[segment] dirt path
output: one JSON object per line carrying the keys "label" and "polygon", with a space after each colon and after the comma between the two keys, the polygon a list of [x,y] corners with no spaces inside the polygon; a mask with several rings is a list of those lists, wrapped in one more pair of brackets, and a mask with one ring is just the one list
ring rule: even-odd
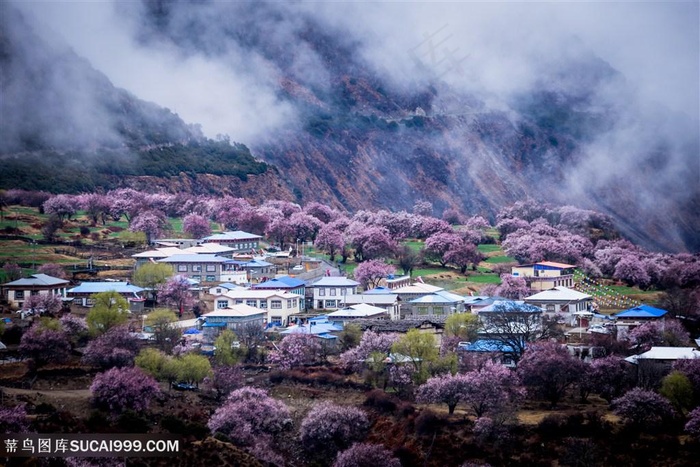
{"label": "dirt path", "polygon": [[27,389],[4,387],[0,386],[0,390],[6,395],[17,395],[40,396],[56,398],[89,398],[92,392],[88,389],[66,390],[65,389],[49,390],[44,389],[40,390],[32,389]]}

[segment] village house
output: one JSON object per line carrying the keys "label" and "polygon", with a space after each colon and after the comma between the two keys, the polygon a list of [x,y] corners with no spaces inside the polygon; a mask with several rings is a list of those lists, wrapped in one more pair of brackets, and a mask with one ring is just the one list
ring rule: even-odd
{"label": "village house", "polygon": [[236,252],[252,252],[258,250],[263,237],[261,236],[242,231],[230,231],[222,233],[215,234],[201,239],[202,244],[209,243],[218,243],[232,248]]}
{"label": "village house", "polygon": [[20,308],[23,306],[25,300],[34,295],[57,295],[66,296],[66,288],[69,283],[69,281],[44,274],[34,274],[29,277],[20,279],[3,284],[2,287],[3,295],[10,305]]}
{"label": "village house", "polygon": [[465,297],[443,290],[442,290],[411,300],[408,305],[404,307],[406,317],[421,318],[429,315],[434,316],[447,316],[457,313],[461,313],[465,311],[465,307],[464,303]]}
{"label": "village house", "polygon": [[277,267],[273,263],[258,259],[253,259],[251,260],[240,263],[240,268],[247,272],[249,282],[259,281],[260,282],[266,282],[269,278],[274,277],[277,271]]}
{"label": "village house", "polygon": [[524,298],[524,302],[541,308],[548,313],[563,313],[566,315],[565,319],[573,326],[578,323],[582,326],[587,326],[589,317],[593,315],[593,296],[562,286],[558,286],[551,289],[540,292]]}
{"label": "village house", "polygon": [[388,319],[389,317],[385,309],[365,304],[357,304],[342,308],[336,311],[327,314],[328,320],[333,323],[338,323],[343,325],[349,322],[353,322],[362,319]]}
{"label": "village house", "polygon": [[153,263],[177,254],[182,254],[183,250],[174,246],[168,247],[161,247],[149,250],[132,255],[131,257],[135,259],[135,270],[139,269],[144,264],[149,263]]}
{"label": "village house", "polygon": [[356,294],[359,282],[344,277],[334,276],[325,276],[320,279],[309,286],[313,289],[313,304],[315,309],[337,309],[342,307],[342,298],[348,295]]}
{"label": "village house", "polygon": [[261,283],[252,285],[252,290],[274,290],[286,292],[298,295],[301,301],[300,304],[300,309],[305,309],[305,290],[306,284],[304,280],[289,276],[279,276],[281,277],[274,278]]}
{"label": "village house", "polygon": [[618,339],[622,339],[626,337],[632,329],[652,321],[663,321],[668,311],[643,304],[632,308],[619,312],[614,315]]}
{"label": "village house", "polygon": [[530,288],[534,291],[542,291],[551,289],[558,286],[573,287],[574,283],[573,276],[575,265],[547,261],[526,265],[513,266],[511,274],[514,276],[524,278]]}
{"label": "village house", "polygon": [[384,309],[390,320],[399,320],[401,316],[401,302],[398,296],[392,293],[388,288],[383,287],[379,287],[360,294],[350,294],[341,297],[339,307],[347,307],[360,304],[365,304]]}
{"label": "village house", "polygon": [[492,339],[480,339],[473,342],[460,342],[457,348],[457,352],[460,359],[465,359],[474,356],[480,359],[485,358],[495,363],[499,363],[510,368],[515,368],[516,364],[512,356],[515,351],[510,345],[501,341]]}
{"label": "village house", "polygon": [[209,255],[214,255],[229,259],[231,259],[234,250],[230,247],[213,243],[206,243],[208,244],[199,245],[183,248],[176,246],[164,246],[132,255],[132,258],[136,259],[135,269],[137,269],[142,265],[151,262],[156,262],[177,255],[190,255],[194,254]]}
{"label": "village house", "polygon": [[174,269],[175,274],[182,275],[195,280],[208,283],[221,281],[222,273],[224,270],[224,265],[232,260],[212,254],[177,254],[156,261],[160,263],[170,264]]}
{"label": "village house", "polygon": [[202,243],[204,244],[197,245],[182,249],[180,253],[191,254],[213,254],[222,257],[232,259],[233,254],[235,250],[231,247],[226,245],[222,245],[217,243]]}
{"label": "village house", "polygon": [[[478,317],[481,324],[479,332],[479,339],[494,340],[507,344],[512,348],[516,348],[516,353],[521,352],[526,342],[528,342],[542,330],[542,320],[543,310],[533,305],[528,304],[523,301],[505,300],[496,302],[479,310]],[[519,355],[507,355],[516,358]],[[505,348],[500,350],[507,354]]]}
{"label": "village house", "polygon": [[228,329],[236,332],[248,325],[258,326],[262,329],[264,325],[265,317],[265,311],[245,304],[238,304],[225,308],[219,308],[200,317],[201,325],[203,332],[204,341],[213,342],[216,338],[223,330]]}
{"label": "village house", "polygon": [[145,289],[126,282],[118,281],[106,281],[104,282],[84,282],[73,288],[66,291],[67,297],[74,299],[74,304],[84,307],[92,307],[94,303],[93,295],[100,293],[114,291],[126,299],[129,303],[130,311],[136,313],[142,313],[145,299],[142,295]]}
{"label": "village house", "polygon": [[391,290],[391,291],[398,296],[403,303],[407,303],[418,298],[444,290],[444,288],[424,283],[419,281],[420,282],[415,282],[411,285],[407,285]]}
{"label": "village house", "polygon": [[300,306],[302,298],[293,293],[275,290],[234,289],[221,295],[215,295],[212,299],[215,309],[232,308],[234,305],[243,304],[263,310],[266,315],[266,324],[277,323],[281,326],[286,326],[289,322],[289,316],[293,314],[298,314],[301,310]]}
{"label": "village house", "polygon": [[656,387],[663,377],[667,375],[671,370],[673,365],[677,360],[684,359],[700,359],[700,351],[692,347],[652,347],[646,352],[625,358],[626,361],[634,365],[637,373],[637,381],[640,386],[648,388]]}

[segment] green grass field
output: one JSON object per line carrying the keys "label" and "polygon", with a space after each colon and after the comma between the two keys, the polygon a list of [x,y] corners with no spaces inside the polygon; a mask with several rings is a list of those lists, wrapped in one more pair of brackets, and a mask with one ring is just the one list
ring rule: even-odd
{"label": "green grass field", "polygon": [[498,252],[502,252],[501,246],[496,244],[481,244],[477,246],[477,250],[482,253],[486,254],[489,253]]}
{"label": "green grass field", "polygon": [[487,258],[484,262],[492,264],[495,264],[516,262],[518,261],[514,258],[508,256],[504,256],[500,255],[498,256],[492,256]]}
{"label": "green grass field", "polygon": [[476,274],[468,276],[467,281],[476,284],[500,284],[501,281],[499,275],[495,274]]}
{"label": "green grass field", "polygon": [[418,252],[423,248],[424,248],[424,243],[423,241],[413,240],[409,240],[402,242],[402,244],[408,246],[412,250],[417,253]]}
{"label": "green grass field", "polygon": [[444,273],[454,272],[454,270],[449,268],[431,267],[420,267],[413,270],[412,276],[415,277],[419,276],[424,277],[433,275],[446,274]]}
{"label": "green grass field", "polygon": [[654,290],[642,290],[638,288],[634,287],[621,286],[613,285],[608,287],[619,294],[628,295],[653,294],[658,292]]}

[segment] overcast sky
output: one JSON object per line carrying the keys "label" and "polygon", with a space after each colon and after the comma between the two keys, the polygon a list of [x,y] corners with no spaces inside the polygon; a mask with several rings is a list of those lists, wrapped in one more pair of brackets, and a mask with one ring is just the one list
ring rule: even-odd
{"label": "overcast sky", "polygon": [[[524,2],[394,2],[375,4],[359,2],[301,3],[297,8],[306,14],[356,33],[363,45],[363,55],[378,68],[398,82],[419,59],[453,85],[469,84],[495,93],[513,91],[537,78],[543,63],[575,44],[592,51],[620,71],[647,103],[659,102],[698,121],[700,51],[698,2]],[[264,64],[248,63],[255,71],[238,68],[227,62],[196,54],[183,55],[170,43],[138,44],[134,37],[138,27],[138,8],[128,8],[130,15],[110,2],[24,1],[16,4],[34,16],[50,30],[63,37],[78,54],[85,57],[116,84],[142,98],[170,108],[189,123],[200,123],[208,136],[225,133],[244,143],[292,116],[294,111],[275,97],[274,81],[267,78]],[[439,56],[449,57],[458,67],[447,67]],[[431,56],[427,49],[431,43],[437,55]]]}

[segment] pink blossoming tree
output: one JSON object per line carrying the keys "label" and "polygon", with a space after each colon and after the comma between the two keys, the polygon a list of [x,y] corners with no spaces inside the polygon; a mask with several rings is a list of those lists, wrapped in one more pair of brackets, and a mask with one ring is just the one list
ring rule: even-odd
{"label": "pink blossoming tree", "polygon": [[282,369],[289,369],[318,362],[321,356],[322,348],[318,338],[310,334],[301,333],[286,335],[278,345],[278,350],[271,351],[268,356],[270,363],[276,364]]}
{"label": "pink blossoming tree", "polygon": [[334,453],[349,446],[353,443],[362,440],[366,435],[369,428],[369,421],[365,412],[358,408],[349,406],[342,406],[329,402],[321,402],[313,407],[302,421],[300,429],[300,438],[304,447],[311,452],[324,453]]}
{"label": "pink blossoming tree", "polygon": [[106,408],[111,412],[120,413],[126,410],[145,411],[148,407],[152,399],[160,395],[160,389],[156,380],[139,369],[134,367],[113,368],[103,373],[97,374],[90,388],[94,402],[97,406]]}
{"label": "pink blossoming tree", "polygon": [[395,267],[378,260],[369,260],[358,265],[353,274],[354,278],[367,290],[377,287],[383,279],[395,272]]}

